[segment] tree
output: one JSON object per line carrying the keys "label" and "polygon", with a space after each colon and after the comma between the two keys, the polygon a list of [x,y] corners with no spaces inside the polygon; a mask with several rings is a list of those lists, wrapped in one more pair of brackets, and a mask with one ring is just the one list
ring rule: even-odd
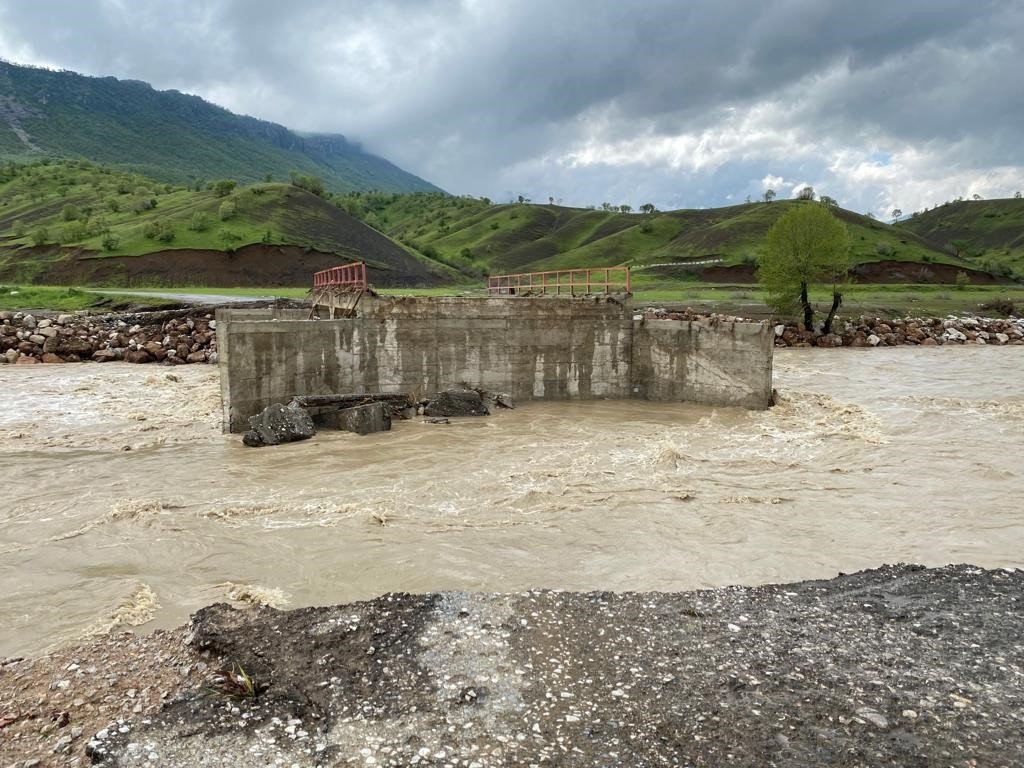
{"label": "tree", "polygon": [[226,200],[219,206],[219,216],[220,220],[225,221],[231,219],[236,215],[237,209],[236,204],[230,200]]}
{"label": "tree", "polygon": [[801,200],[815,200],[815,192],[812,186],[804,186],[798,193],[797,198]]}
{"label": "tree", "polygon": [[233,191],[237,184],[237,182],[231,179],[223,179],[215,182],[213,190],[217,197],[226,197]]}
{"label": "tree", "polygon": [[70,204],[66,204],[62,209],[62,219],[66,222],[71,222],[80,219],[81,213],[77,206]]}
{"label": "tree", "polygon": [[765,203],[770,203],[776,197],[776,193],[774,189],[768,188],[763,194],[763,199]]}
{"label": "tree", "polygon": [[553,206],[555,203],[554,197],[553,196],[549,196],[549,205]]}
{"label": "tree", "polygon": [[1017,191],[1014,196],[1015,199],[1021,199],[1022,197],[1022,193],[1021,191]]}
{"label": "tree", "polygon": [[819,201],[824,205],[831,207],[838,207],[838,202],[833,198],[827,195],[820,195]]}
{"label": "tree", "polygon": [[972,199],[975,201],[979,201],[983,199],[978,193],[976,193],[972,195]]}
{"label": "tree", "polygon": [[619,211],[624,214],[632,212],[632,206],[625,204],[619,205]]}
{"label": "tree", "polygon": [[902,210],[898,208],[895,208],[891,211],[892,223],[896,224],[899,219],[903,214]]}
{"label": "tree", "polygon": [[193,215],[188,228],[193,231],[198,232],[204,232],[208,230],[212,224],[210,216],[207,213],[199,211]]}
{"label": "tree", "polygon": [[814,283],[832,282],[833,302],[823,329],[826,334],[831,333],[831,325],[844,297],[838,287],[849,268],[849,240],[845,225],[837,219],[826,206],[799,206],[783,214],[769,230],[766,236],[764,255],[761,260],[758,277],[768,296],[768,303],[785,313],[797,306],[802,307],[804,327],[809,330],[813,329],[813,309],[808,296],[809,286]]}
{"label": "tree", "polygon": [[646,203],[641,205],[639,209],[642,213],[647,214],[652,214],[656,211],[656,207],[651,203]]}

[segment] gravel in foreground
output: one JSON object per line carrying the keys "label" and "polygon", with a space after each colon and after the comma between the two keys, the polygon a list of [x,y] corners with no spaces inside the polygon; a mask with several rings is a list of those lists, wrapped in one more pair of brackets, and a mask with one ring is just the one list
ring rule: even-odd
{"label": "gravel in foreground", "polygon": [[92,760],[104,766],[429,765],[454,766],[824,766],[1024,766],[1024,571],[890,566],[830,580],[680,593],[389,594],[369,602],[282,612],[267,608],[241,611],[219,603],[197,612],[183,646],[194,659],[235,674],[235,682],[183,679],[179,696],[156,712],[131,712],[87,742]]}

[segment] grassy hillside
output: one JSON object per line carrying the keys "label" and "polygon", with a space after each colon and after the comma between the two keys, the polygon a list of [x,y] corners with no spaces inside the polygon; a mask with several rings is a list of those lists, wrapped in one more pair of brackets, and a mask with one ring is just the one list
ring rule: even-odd
{"label": "grassy hillside", "polygon": [[[767,229],[786,211],[805,202],[754,203],[716,209],[684,210],[643,214],[542,205],[491,205],[487,201],[427,194],[395,196],[350,195],[353,211],[394,238],[460,268],[494,272],[522,271],[630,264],[637,268],[666,269],[665,263],[684,270],[718,266],[755,266]],[[835,214],[847,224],[856,264],[890,261],[971,267],[970,261],[931,245],[915,233],[839,208]]]}
{"label": "grassy hillside", "polygon": [[947,203],[932,210],[917,213],[900,224],[902,228],[913,233],[949,253],[958,254],[987,270],[1006,275],[1024,275],[1024,198],[960,201]]}
{"label": "grassy hillside", "polygon": [[65,257],[107,259],[161,252],[234,251],[251,244],[299,246],[337,256],[332,261],[361,260],[380,272],[428,283],[457,281],[458,273],[390,240],[326,198],[289,184],[273,183],[236,187],[232,183],[212,184],[199,190],[159,183],[142,176],[85,162],[39,162],[31,165],[0,165],[0,269],[17,259],[19,280],[32,279],[31,258],[37,263]]}
{"label": "grassy hillside", "polygon": [[320,176],[330,190],[341,191],[374,189],[403,192],[438,190],[433,185],[356,146],[340,135],[301,135],[274,123],[234,114],[197,97],[174,91],[158,91],[143,82],[81,76],[76,73],[18,66],[0,61],[0,159],[52,158],[82,158],[127,169],[166,182],[181,184],[225,176],[246,182],[262,181],[268,175],[277,180],[287,180],[291,171]]}

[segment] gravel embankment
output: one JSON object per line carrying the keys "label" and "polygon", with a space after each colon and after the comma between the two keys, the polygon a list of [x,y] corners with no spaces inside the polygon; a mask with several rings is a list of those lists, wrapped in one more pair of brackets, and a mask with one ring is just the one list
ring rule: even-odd
{"label": "gravel embankment", "polygon": [[[131,676],[137,697],[152,674],[155,692],[169,673],[181,695],[158,711],[121,706],[122,717],[87,741],[91,759],[106,766],[241,765],[648,766],[661,765],[1024,766],[1024,572],[960,566],[930,569],[915,566],[888,566],[830,580],[751,588],[739,587],[684,593],[389,594],[368,602],[282,612],[267,608],[244,612],[219,603],[196,614],[183,648],[179,634],[164,634],[163,651],[136,641],[110,640],[126,670],[110,687],[115,701]],[[57,710],[83,686],[104,687],[106,668],[86,674],[57,667],[75,656],[66,652],[47,661],[6,664],[0,682],[8,692],[25,663],[42,682],[51,674],[55,685],[2,701],[5,709]],[[83,727],[71,708],[69,723],[52,729],[45,739],[29,734],[7,740],[16,723],[5,725],[5,766],[30,754],[16,745],[43,747],[38,758],[68,765],[89,737],[61,741],[65,727]],[[253,681],[255,697],[231,695],[222,682],[193,680],[198,659],[211,668],[239,665]]]}

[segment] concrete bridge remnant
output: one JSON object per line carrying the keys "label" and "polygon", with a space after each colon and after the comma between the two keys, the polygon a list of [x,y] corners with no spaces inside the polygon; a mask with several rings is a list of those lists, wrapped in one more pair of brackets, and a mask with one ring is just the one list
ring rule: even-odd
{"label": "concrete bridge remnant", "polygon": [[773,335],[772,327],[759,323],[651,319],[635,314],[629,299],[608,296],[566,297],[390,297],[364,296],[355,317],[311,321],[303,310],[217,310],[217,333],[225,432],[245,431],[249,417],[274,402],[286,402],[294,396],[341,392],[400,392],[425,395],[462,385],[506,393],[520,401],[625,398],[763,409],[771,404]]}

